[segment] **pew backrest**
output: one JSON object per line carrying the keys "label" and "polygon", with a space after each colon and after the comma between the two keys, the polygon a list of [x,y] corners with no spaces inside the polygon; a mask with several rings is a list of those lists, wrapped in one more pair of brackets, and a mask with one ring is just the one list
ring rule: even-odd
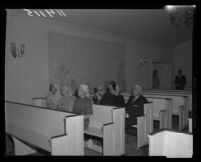
{"label": "pew backrest", "polygon": [[16,137],[48,151],[51,151],[50,141],[52,137],[66,134],[65,119],[67,117],[78,116],[78,115],[71,113],[66,112],[47,109],[31,105],[24,104],[11,102],[5,102],[5,108],[6,128],[6,132]]}
{"label": "pew backrest", "polygon": [[160,111],[165,110],[167,110],[168,106],[167,100],[162,98],[158,98],[146,97],[148,101],[153,103],[153,115],[155,118],[159,118],[159,115]]}
{"label": "pew backrest", "polygon": [[112,112],[115,107],[108,106],[98,105],[93,104],[93,115],[91,115],[90,120],[89,127],[92,126],[90,127],[95,127],[99,128],[103,126],[105,124],[112,123],[113,119],[113,114]]}

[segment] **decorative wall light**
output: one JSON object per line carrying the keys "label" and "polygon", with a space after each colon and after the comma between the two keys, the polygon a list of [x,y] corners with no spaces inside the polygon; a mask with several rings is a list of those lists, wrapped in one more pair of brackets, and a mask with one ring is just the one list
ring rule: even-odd
{"label": "decorative wall light", "polygon": [[139,62],[140,66],[141,66],[147,63],[147,58],[145,57],[140,57],[140,61]]}
{"label": "decorative wall light", "polygon": [[35,10],[37,9],[22,9],[28,14],[26,15],[33,16],[40,16],[45,17],[45,18],[49,16],[49,17],[53,17],[57,15],[67,17],[66,13],[61,9],[42,9],[44,10],[40,9]]}
{"label": "decorative wall light", "polygon": [[17,48],[14,42],[11,42],[10,44],[10,48],[12,56],[15,58],[18,56],[18,57],[22,57],[24,55],[25,49],[25,44],[24,43],[20,45],[20,48]]}

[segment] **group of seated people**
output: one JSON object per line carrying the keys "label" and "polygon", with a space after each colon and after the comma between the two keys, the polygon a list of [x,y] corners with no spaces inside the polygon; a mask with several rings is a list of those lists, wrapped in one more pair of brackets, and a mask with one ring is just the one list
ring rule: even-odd
{"label": "group of seated people", "polygon": [[96,104],[105,105],[121,107],[125,107],[125,102],[124,98],[120,93],[120,87],[113,81],[111,81],[108,87],[104,87],[103,85],[99,85],[93,98],[93,102]]}
{"label": "group of seated people", "polygon": [[126,128],[136,124],[138,115],[139,116],[143,116],[144,114],[143,104],[148,102],[147,101],[147,100],[143,95],[142,87],[139,85],[135,85],[135,86],[132,91],[132,93],[127,102],[125,103],[124,97],[120,94],[120,87],[113,81],[111,81],[108,87],[101,85],[98,86],[92,98],[89,97],[89,89],[87,85],[85,84],[81,84],[78,89],[77,91],[77,95],[73,95],[70,87],[65,85],[60,88],[58,84],[55,83],[50,85],[50,91],[48,95],[47,96],[47,106],[48,108],[71,112],[84,115],[84,130],[88,127],[90,119],[90,117],[93,113],[92,104],[96,104],[119,107],[125,107],[126,114],[125,125]]}

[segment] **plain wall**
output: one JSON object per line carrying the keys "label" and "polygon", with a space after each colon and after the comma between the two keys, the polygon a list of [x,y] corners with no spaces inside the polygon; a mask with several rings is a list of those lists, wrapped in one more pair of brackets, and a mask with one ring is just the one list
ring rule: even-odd
{"label": "plain wall", "polygon": [[[116,74],[111,74],[117,70],[115,66],[116,62],[119,57],[123,62],[123,70],[122,75],[124,84],[127,84],[124,88],[128,90],[133,87],[134,84],[139,83],[145,88],[150,88],[152,75],[151,66],[151,59],[161,59],[169,61],[173,61],[173,48],[165,47],[146,42],[129,40],[123,39],[114,35],[99,31],[70,24],[59,23],[53,20],[49,21],[38,17],[32,17],[13,14],[8,14],[7,21],[5,69],[5,98],[8,100],[26,103],[32,103],[31,99],[34,97],[44,97],[48,93],[51,70],[49,67],[49,62],[51,65],[51,60],[56,59],[58,54],[61,59],[65,58],[66,63],[70,65],[69,70],[77,80],[78,83],[83,81],[95,83],[97,81],[101,82],[106,80],[104,79],[112,80]],[[9,42],[15,42],[18,48],[21,43],[26,44],[24,57],[14,59],[11,55]],[[62,44],[49,44],[49,40],[58,37],[58,34],[64,47],[64,43],[62,40],[69,42],[72,46],[66,43],[66,47],[58,52],[58,48]],[[139,66],[139,57],[147,57],[147,64],[144,66]],[[87,56],[87,58],[82,56],[81,59],[77,58],[72,54],[76,51],[78,53],[84,52]],[[81,66],[77,66],[80,62],[84,62],[84,65],[80,71]],[[71,53],[67,53],[67,47],[71,47]],[[108,54],[108,59],[105,59],[106,53]],[[51,38],[49,33],[54,33]],[[94,56],[91,54],[97,52]],[[48,52],[48,48],[52,50]],[[85,43],[84,40],[88,40]],[[67,57],[68,54],[71,57]],[[102,64],[102,70],[100,67]],[[112,60],[115,62],[110,62]],[[88,58],[91,57],[94,59]]]}
{"label": "plain wall", "polygon": [[[30,104],[32,103],[32,98],[46,95],[49,89],[48,88],[49,77],[48,68],[48,48],[47,39],[46,24],[38,19],[24,18],[12,14],[8,14],[7,18],[6,39],[5,67],[5,100],[25,103]],[[14,42],[19,49],[21,43],[26,43],[24,55],[20,58],[21,57],[13,58],[10,49],[10,42]]]}
{"label": "plain wall", "polygon": [[[77,85],[81,83],[85,83],[89,85],[89,87],[93,87],[99,84],[104,84],[104,82],[114,80],[119,84],[120,83],[119,79],[120,75],[118,66],[116,65],[118,60],[122,61],[123,56],[125,56],[125,47],[123,44],[119,44],[112,42],[87,38],[83,37],[57,33],[58,32],[48,32],[49,56],[49,72],[50,80],[54,80],[55,66],[59,66],[57,64],[62,61],[69,72],[71,76],[77,83]],[[64,71],[64,67],[60,69]]]}
{"label": "plain wall", "polygon": [[189,40],[185,42],[176,46],[174,49],[174,79],[177,74],[178,69],[182,69],[183,73],[186,77],[187,83],[185,87],[188,88],[192,88],[192,40]]}
{"label": "plain wall", "polygon": [[[135,41],[135,42],[127,44],[126,49],[126,86],[127,90],[129,90],[134,87],[135,84],[139,84],[143,86],[144,89],[151,88],[152,88],[152,61],[155,60],[161,60],[164,62],[172,62],[173,60],[173,48],[150,44],[150,43]],[[146,57],[147,63],[141,66],[139,63],[140,59],[140,57]]]}

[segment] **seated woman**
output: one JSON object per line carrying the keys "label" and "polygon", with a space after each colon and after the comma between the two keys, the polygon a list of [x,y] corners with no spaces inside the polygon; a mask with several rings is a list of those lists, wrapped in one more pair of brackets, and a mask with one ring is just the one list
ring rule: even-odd
{"label": "seated woman", "polygon": [[126,104],[126,111],[127,117],[125,121],[125,128],[128,128],[132,126],[132,125],[136,125],[137,123],[137,117],[145,115],[144,114],[143,104],[148,102],[146,98],[143,95],[143,91],[141,86],[139,85],[135,85],[135,87],[134,87],[132,95],[130,96],[128,102]]}
{"label": "seated woman", "polygon": [[59,110],[68,111],[72,112],[73,110],[74,102],[76,98],[73,96],[72,97],[72,92],[70,87],[66,86],[62,86],[64,87],[61,87],[61,93],[62,97],[60,99],[58,103],[58,108]]}
{"label": "seated woman", "polygon": [[92,114],[93,114],[92,103],[91,99],[89,99],[89,95],[88,86],[84,84],[81,84],[78,89],[78,97],[75,102],[74,104],[73,111],[73,112],[84,115],[84,129],[88,128],[89,123],[89,119]]}
{"label": "seated woman", "polygon": [[99,85],[98,88],[97,92],[94,96],[93,100],[94,104],[107,105],[112,106],[113,104],[113,95],[111,93],[107,92],[104,86],[103,85]]}
{"label": "seated woman", "polygon": [[60,98],[61,98],[59,85],[56,83],[52,84],[50,86],[50,91],[47,96],[47,107],[53,109],[57,109],[58,103]]}
{"label": "seated woman", "polygon": [[117,86],[115,81],[110,81],[109,86],[108,84],[109,93],[113,95],[115,94],[115,92],[116,86]]}
{"label": "seated woman", "polygon": [[123,96],[121,95],[120,94],[120,88],[117,84],[114,92],[113,95],[113,102],[114,100],[113,105],[119,107],[124,107],[125,105],[125,101]]}

